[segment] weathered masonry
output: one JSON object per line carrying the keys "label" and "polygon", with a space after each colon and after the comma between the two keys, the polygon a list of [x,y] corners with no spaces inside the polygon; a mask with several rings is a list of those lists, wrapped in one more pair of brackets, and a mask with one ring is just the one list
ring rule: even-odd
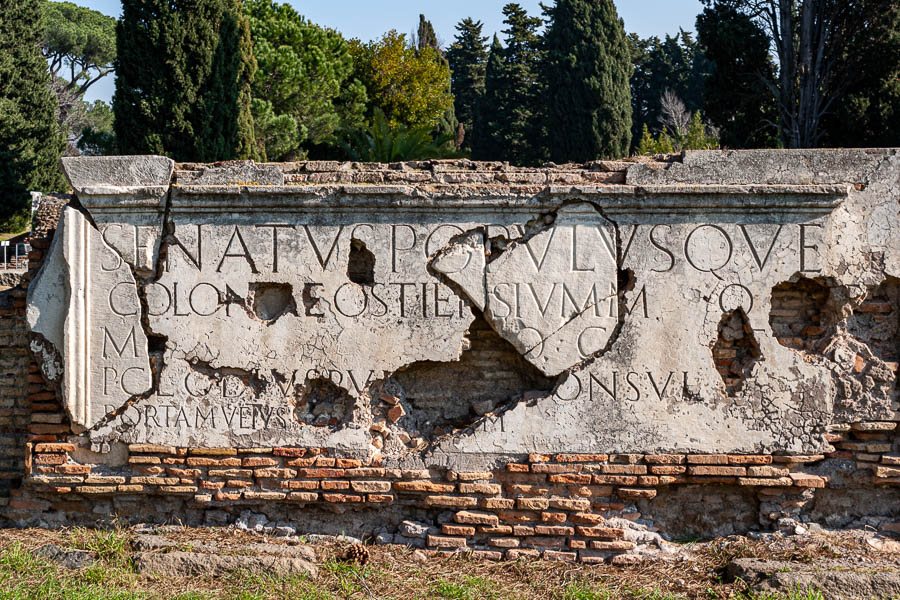
{"label": "weathered masonry", "polygon": [[900,385],[900,150],[693,152],[666,162],[606,162],[527,169],[496,163],[441,161],[387,165],[332,163],[177,165],[161,157],[71,158],[62,162],[77,197],[54,214],[39,214],[27,284],[4,310],[2,324],[17,384],[4,389],[6,478],[14,485],[4,515],[14,523],[60,524],[114,514],[126,519],[223,524],[247,514],[309,532],[343,532],[443,550],[469,549],[489,558],[537,555],[569,560],[630,562],[657,537],[796,527],[805,522],[900,529]]}

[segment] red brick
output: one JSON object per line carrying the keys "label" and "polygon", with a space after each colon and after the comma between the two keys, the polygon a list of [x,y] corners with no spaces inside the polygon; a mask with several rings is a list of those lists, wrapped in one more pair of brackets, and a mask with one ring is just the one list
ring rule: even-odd
{"label": "red brick", "polygon": [[513,535],[521,537],[533,536],[535,533],[534,527],[532,526],[517,525],[513,527]]}
{"label": "red brick", "polygon": [[[241,467],[241,459],[236,457],[219,459],[203,457],[190,457],[185,460],[185,464],[189,466],[220,467]],[[166,464],[177,464],[181,462],[176,459],[172,459]]]}
{"label": "red brick", "polygon": [[619,488],[617,491],[618,496],[623,499],[629,500],[644,499],[650,499],[655,498],[658,492],[654,489]]}
{"label": "red brick", "polygon": [[650,472],[657,475],[674,475],[683,474],[687,471],[687,467],[683,466],[665,465],[659,466],[650,466]]}
{"label": "red brick", "polygon": [[520,539],[513,537],[501,537],[497,538],[488,538],[488,545],[495,547],[504,548],[517,548],[520,544]]}
{"label": "red brick", "polygon": [[768,455],[728,455],[729,463],[733,465],[767,465],[772,463],[772,456]]}
{"label": "red brick", "polygon": [[498,513],[498,516],[501,521],[509,523],[513,523],[534,522],[539,520],[539,513],[528,511],[503,511]]}
{"label": "red brick", "polygon": [[391,488],[391,483],[387,481],[357,481],[355,480],[350,482],[351,487],[355,492],[370,493],[380,493],[389,492]]}
{"label": "red brick", "polygon": [[519,498],[516,500],[518,509],[527,510],[543,510],[549,507],[549,500],[544,498]]}
{"label": "red brick", "polygon": [[687,455],[687,462],[690,464],[717,465],[725,465],[729,464],[729,459],[728,455]]}
{"label": "red brick", "polygon": [[619,540],[617,541],[591,541],[590,545],[594,550],[613,551],[628,551],[632,550],[637,546],[634,542]]}
{"label": "red brick", "polygon": [[624,536],[624,530],[620,528],[595,527],[576,526],[576,530],[577,534],[583,537],[596,537],[617,539]]}
{"label": "red brick", "polygon": [[459,483],[459,491],[464,494],[473,494],[498,495],[502,492],[500,484],[486,483]]}
{"label": "red brick", "polygon": [[510,472],[529,472],[529,464],[510,463],[506,465],[506,470]]}
{"label": "red brick", "polygon": [[314,502],[318,500],[318,494],[309,492],[292,492],[288,494],[287,499],[291,501],[310,502]]}
{"label": "red brick", "polygon": [[472,511],[459,511],[454,516],[454,522],[469,525],[483,525],[495,527],[499,525],[499,517],[494,514]]}
{"label": "red brick", "polygon": [[645,456],[645,462],[653,464],[668,465],[675,465],[685,463],[685,455],[675,454],[660,454],[658,455],[649,455]]}
{"label": "red brick", "polygon": [[300,480],[293,480],[288,482],[288,488],[291,489],[309,490],[318,489],[320,482],[313,480],[308,481]]}
{"label": "red brick", "polygon": [[590,474],[559,474],[555,475],[550,475],[548,480],[552,483],[567,484],[590,484],[592,479]]}
{"label": "red brick", "polygon": [[67,463],[67,455],[63,454],[35,454],[32,460],[34,464],[47,465],[61,465]]}
{"label": "red brick", "polygon": [[277,456],[288,457],[304,457],[307,451],[305,448],[287,448],[277,447],[273,449],[273,455]]}
{"label": "red brick", "polygon": [[595,525],[605,521],[604,517],[602,515],[585,512],[579,512],[569,516],[570,521],[577,524]]}
{"label": "red brick", "polygon": [[550,500],[550,506],[557,509],[573,511],[586,510],[590,508],[590,501],[586,498],[570,498],[552,497]]}
{"label": "red brick", "polygon": [[442,534],[453,536],[475,536],[475,527],[449,524],[446,523],[442,525]]}
{"label": "red brick", "polygon": [[[343,480],[325,480],[321,482],[321,490],[344,490],[349,489],[350,485],[349,481]],[[356,491],[362,491],[360,490],[353,490]]]}
{"label": "red brick", "polygon": [[545,463],[551,461],[551,456],[547,455],[533,453],[528,456],[529,463]]}
{"label": "red brick", "polygon": [[513,530],[511,526],[506,525],[490,526],[482,526],[477,527],[478,532],[481,533],[491,535],[505,535],[512,534]]}
{"label": "red brick", "polygon": [[346,471],[345,476],[349,478],[374,478],[391,477],[384,468],[366,467],[361,467]]}
{"label": "red brick", "polygon": [[598,484],[627,485],[632,485],[636,484],[638,480],[636,476],[616,475],[593,475],[593,483]]}
{"label": "red brick", "polygon": [[75,447],[73,444],[65,443],[39,443],[34,446],[34,451],[40,453],[44,452],[57,453],[67,453],[75,451]]}
{"label": "red brick", "polygon": [[241,462],[241,467],[268,467],[278,465],[279,461],[276,459],[268,457],[244,457]]}
{"label": "red brick", "polygon": [[550,536],[570,536],[574,534],[574,530],[572,527],[564,526],[557,526],[539,525],[535,527],[535,532],[537,535]]}
{"label": "red brick", "polygon": [[366,501],[370,503],[390,503],[394,501],[394,495],[368,494]]}
{"label": "red brick", "polygon": [[609,459],[607,454],[558,454],[554,457],[556,462],[604,462]]}
{"label": "red brick", "polygon": [[542,512],[541,515],[541,521],[545,523],[562,523],[566,521],[567,517],[566,513],[548,512]]}
{"label": "red brick", "polygon": [[632,475],[643,475],[647,473],[647,465],[625,464],[611,464],[609,465],[600,465],[599,472],[605,474]]}
{"label": "red brick", "polygon": [[516,502],[512,499],[500,498],[481,498],[480,503],[481,507],[490,510],[510,510],[514,508]]}
{"label": "red brick", "polygon": [[476,481],[489,481],[493,479],[493,474],[490,472],[481,471],[483,472],[460,472],[456,473],[456,478],[460,481],[465,481],[469,482]]}
{"label": "red brick", "polygon": [[310,457],[306,458],[302,457],[294,458],[285,461],[285,465],[289,467],[298,467],[303,468],[310,467],[315,463],[315,458]]}
{"label": "red brick", "polygon": [[190,448],[190,454],[196,456],[237,456],[237,448]]}
{"label": "red brick", "polygon": [[440,483],[424,480],[418,481],[397,481],[393,483],[393,487],[396,491],[405,492],[434,493],[444,493],[453,492],[456,488],[455,484]]}
{"label": "red brick", "polygon": [[428,547],[445,548],[462,549],[467,547],[466,542],[466,538],[448,537],[443,536],[427,535],[427,543]]}
{"label": "red brick", "polygon": [[345,473],[344,469],[324,468],[305,468],[303,469],[299,469],[297,475],[302,478],[339,478],[343,477]]}
{"label": "red brick", "polygon": [[323,493],[322,497],[326,502],[337,503],[348,503],[363,502],[364,500],[363,496],[344,494],[327,494]]}
{"label": "red brick", "polygon": [[478,504],[478,500],[476,498],[468,497],[444,496],[437,495],[435,496],[426,496],[425,501],[426,506],[434,506],[456,508],[470,508],[474,507]]}
{"label": "red brick", "polygon": [[220,502],[225,501],[237,501],[241,499],[241,493],[218,491],[213,496],[215,500]]}
{"label": "red brick", "polygon": [[566,562],[574,562],[578,555],[574,552],[570,552],[547,550],[542,553],[542,558],[549,561]]}
{"label": "red brick", "polygon": [[584,466],[580,464],[543,464],[539,463],[531,465],[531,471],[534,473],[558,474],[565,473],[580,472]]}
{"label": "red brick", "polygon": [[56,473],[69,475],[89,474],[91,469],[89,465],[77,465],[67,464],[65,465],[61,465],[54,467],[53,471]]}
{"label": "red brick", "polygon": [[360,460],[355,459],[337,458],[335,464],[335,466],[339,468],[352,469],[361,467],[362,464]]}
{"label": "red brick", "polygon": [[707,475],[727,477],[736,476],[746,476],[746,467],[730,466],[692,466],[688,468],[689,475]]}

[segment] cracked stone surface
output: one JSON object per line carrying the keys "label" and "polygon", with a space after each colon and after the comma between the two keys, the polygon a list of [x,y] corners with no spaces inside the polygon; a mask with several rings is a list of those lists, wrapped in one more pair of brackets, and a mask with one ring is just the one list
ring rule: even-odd
{"label": "cracked stone surface", "polygon": [[[702,152],[686,154],[681,162],[633,165],[624,184],[566,185],[543,174],[520,178],[528,184],[494,183],[493,164],[467,171],[434,166],[436,183],[407,167],[382,173],[377,184],[333,184],[313,162],[309,168],[323,183],[292,185],[286,167],[241,163],[178,167],[160,156],[63,160],[85,213],[68,208],[43,269],[28,293],[31,347],[48,379],[60,381],[69,414],[94,449],[121,442],[205,447],[319,446],[362,456],[383,453],[389,464],[489,467],[498,457],[533,452],[668,452],[813,453],[827,450],[822,433],[834,421],[897,420],[900,403],[895,353],[889,351],[900,313],[893,290],[900,270],[900,155],[887,151]],[[424,373],[465,360],[480,379],[459,368],[434,384],[490,390],[491,361],[515,362],[485,342],[477,327],[488,327],[551,383],[541,390],[513,386],[506,370],[504,398],[481,397],[469,426],[422,438],[420,431],[435,431],[432,414],[465,414],[470,410],[417,412],[402,382],[415,379],[414,398],[454,398],[452,388],[428,395],[423,377],[402,377],[405,368]],[[722,318],[739,313],[760,354],[733,372],[740,382],[724,382],[730,348],[719,341]],[[811,313],[804,300],[772,293],[807,278],[828,292]],[[344,177],[362,166],[335,165]],[[792,318],[818,320],[793,326]]]}
{"label": "cracked stone surface", "polygon": [[479,309],[483,310],[488,321],[500,334],[546,375],[558,375],[601,350],[608,344],[617,324],[617,252],[615,227],[590,204],[567,205],[555,212],[553,222],[527,238],[515,242],[490,264],[485,263],[484,236],[471,235],[439,257],[434,268],[459,286]]}
{"label": "cracked stone surface", "polygon": [[[132,272],[81,213],[70,207],[65,207],[50,252],[50,257],[29,289],[27,317],[30,330],[44,339],[32,341],[32,349],[43,357],[43,371],[48,380],[59,382],[64,405],[73,424],[85,428],[93,427],[108,413],[120,407],[133,396],[147,392],[152,387],[147,338],[141,323],[141,308]],[[62,364],[55,358],[55,353],[62,355]]]}

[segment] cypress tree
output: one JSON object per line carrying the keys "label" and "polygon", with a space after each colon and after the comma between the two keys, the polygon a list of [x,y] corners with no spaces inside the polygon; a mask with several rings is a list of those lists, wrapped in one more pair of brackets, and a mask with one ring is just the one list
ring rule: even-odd
{"label": "cypress tree", "polygon": [[489,118],[484,127],[483,135],[492,138],[477,143],[477,149],[473,148],[473,157],[489,160],[505,160],[518,164],[528,164],[538,162],[542,157],[539,117],[541,96],[538,72],[540,65],[540,38],[536,32],[541,25],[541,18],[527,16],[526,12],[519,4],[511,3],[502,8],[507,28],[503,30],[506,46],[502,48],[496,40],[489,58],[481,111]]}
{"label": "cypress tree", "polygon": [[123,0],[123,14],[117,25],[116,91],[113,100],[117,138],[122,152],[163,154],[180,161],[213,161],[257,157],[250,106],[250,86],[256,66],[253,56],[248,24],[242,13],[240,0]]}
{"label": "cypress tree", "polygon": [[432,23],[425,18],[424,14],[420,14],[417,32],[417,49],[420,51],[425,48],[432,48],[438,51],[443,59],[444,58],[434,29]]}
{"label": "cypress tree", "polygon": [[56,117],[57,108],[55,97],[50,93],[47,65],[40,51],[43,32],[41,5],[39,0],[0,0],[0,228],[20,230],[27,224],[28,191],[55,191],[64,187],[64,181],[58,167],[58,161],[64,149],[64,141],[58,131]]}
{"label": "cypress tree", "polygon": [[[428,48],[432,48],[443,64],[449,68],[449,61],[439,43],[432,23],[421,13],[417,33],[417,49],[419,53]],[[432,133],[434,138],[456,139],[459,122],[455,110],[455,106],[452,102],[441,118]],[[448,78],[447,84],[452,93],[452,78]],[[454,144],[454,149],[458,151],[462,140],[460,139],[458,144]]]}
{"label": "cypress tree", "polygon": [[503,75],[504,69],[503,47],[495,33],[486,66],[485,89],[478,102],[475,118],[477,129],[472,141],[472,157],[478,160],[499,160],[504,153],[502,146],[501,139],[503,128],[502,118],[499,108],[504,99]]}
{"label": "cypress tree", "polygon": [[546,90],[546,126],[551,135],[546,139],[551,159],[557,162],[580,161],[626,156],[630,147],[632,118],[631,95],[629,81],[632,70],[631,59],[623,22],[619,18],[612,0],[557,0],[554,6],[544,8],[549,22],[544,40],[545,58],[542,70],[543,83]]}
{"label": "cypress tree", "polygon": [[482,37],[483,23],[466,18],[456,25],[457,35],[447,54],[451,70],[452,86],[456,116],[465,129],[464,149],[471,150],[473,136],[477,135],[475,120],[477,104],[485,89],[485,75],[488,56],[487,37]]}

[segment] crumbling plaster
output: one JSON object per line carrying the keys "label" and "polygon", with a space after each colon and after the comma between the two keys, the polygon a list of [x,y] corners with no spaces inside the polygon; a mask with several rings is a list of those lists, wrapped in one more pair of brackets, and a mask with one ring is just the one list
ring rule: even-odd
{"label": "crumbling plaster", "polygon": [[[455,184],[289,185],[280,166],[242,163],[196,169],[172,180],[173,163],[157,156],[64,159],[63,164],[82,206],[67,209],[60,232],[77,223],[84,233],[76,243],[59,234],[29,295],[29,323],[45,374],[80,359],[95,376],[87,387],[61,386],[72,423],[85,427],[95,449],[116,441],[196,447],[322,446],[365,457],[385,451],[387,460],[406,464],[489,465],[503,456],[532,452],[692,452],[817,453],[827,446],[821,434],[835,418],[835,398],[857,363],[856,341],[841,324],[884,278],[900,274],[900,155],[887,151],[723,152],[687,153],[680,162],[635,164],[628,169],[626,185],[485,185],[477,168],[461,169]],[[392,374],[418,362],[452,363],[467,349],[475,310],[536,369],[558,381],[552,392],[526,393],[463,428],[422,445],[385,443],[385,438],[404,434],[404,419],[384,419],[377,410]],[[773,286],[803,277],[827,280],[838,327],[830,346],[821,352],[798,351],[780,344],[769,325]],[[723,314],[739,309],[745,313],[761,352],[736,394],[728,395],[712,356]],[[313,381],[328,379],[352,399],[353,409],[336,423],[316,427],[306,423],[298,400]],[[97,330],[115,324],[117,351],[136,322],[134,357],[97,353],[83,358],[61,332],[69,321]],[[841,420],[897,419],[897,394],[869,389],[865,401],[841,400]],[[87,301],[74,282],[79,253],[88,246],[104,256],[103,265],[85,273],[97,295]],[[361,243],[375,257],[373,284],[350,279],[350,248]],[[135,360],[155,376],[139,385],[120,380]],[[267,286],[277,289],[262,312],[254,295]]]}

